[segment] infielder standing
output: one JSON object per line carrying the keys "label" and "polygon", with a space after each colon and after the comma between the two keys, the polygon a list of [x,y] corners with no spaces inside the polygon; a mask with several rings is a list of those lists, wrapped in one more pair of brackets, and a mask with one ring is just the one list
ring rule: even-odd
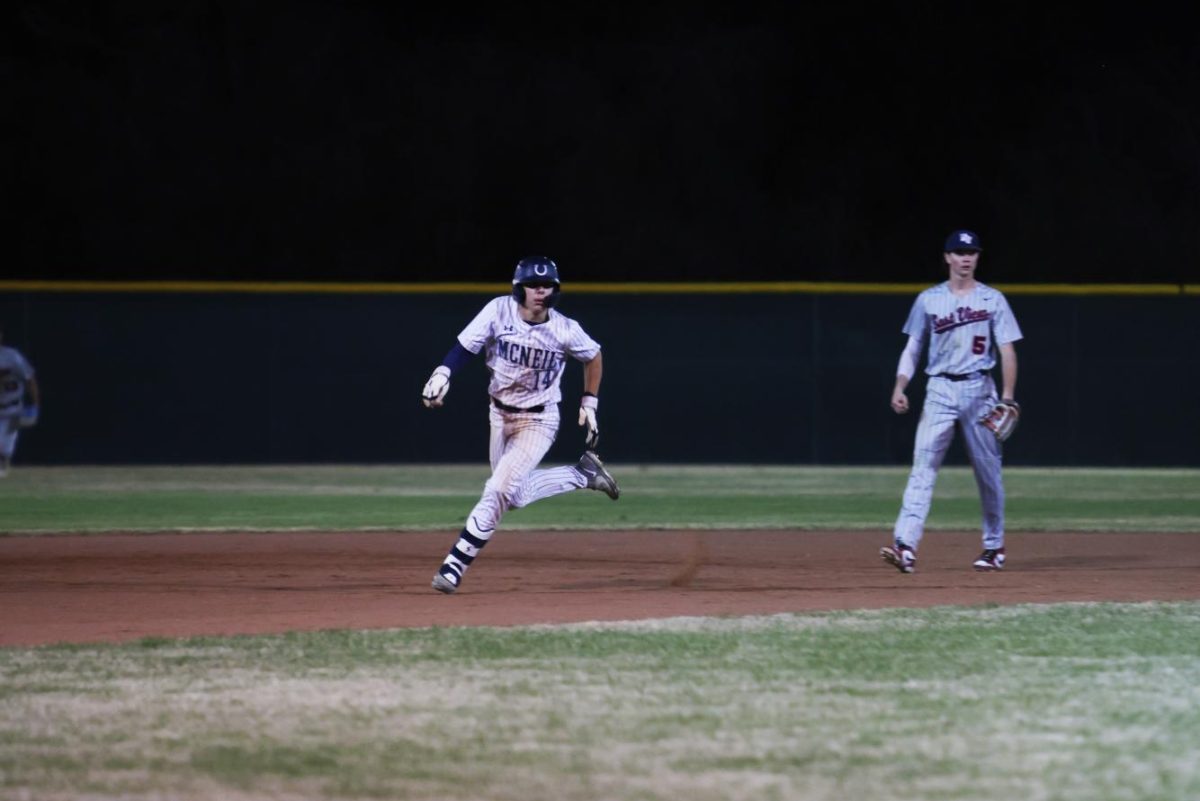
{"label": "infielder standing", "polygon": [[3,330],[0,328],[0,477],[6,476],[14,456],[18,434],[21,429],[31,427],[37,423],[40,398],[40,392],[33,368],[27,359],[15,348],[3,346]]}
{"label": "infielder standing", "polygon": [[926,400],[916,434],[913,465],[894,530],[893,545],[881,548],[881,558],[904,573],[913,573],[937,474],[959,424],[981,496],[984,550],[972,565],[979,571],[998,571],[1005,563],[1004,494],[1001,471],[1002,451],[998,437],[982,423],[999,402],[991,373],[999,352],[1003,385],[1000,401],[1013,403],[1017,376],[1017,359],[1013,343],[1023,337],[1004,294],[976,280],[975,273],[982,247],[973,231],[952,231],[945,243],[943,256],[949,272],[949,280],[919,293],[902,331],[909,336],[899,362],[890,406],[899,415],[910,409],[905,390],[915,372],[923,348],[928,345]]}
{"label": "infielder standing", "polygon": [[[457,540],[431,582],[434,590],[449,594],[457,592],[466,571],[493,536],[505,512],[548,497],[584,488],[602,491],[615,501],[620,490],[594,451],[599,435],[596,414],[602,371],[601,348],[576,321],[551,309],[560,294],[559,272],[554,262],[542,256],[519,260],[514,273],[511,295],[493,298],[461,332],[456,343],[425,385],[421,396],[426,407],[440,407],[449,387],[449,377],[473,356],[484,350],[490,377],[490,461],[492,473]],[[586,450],[576,466],[535,469],[552,444],[559,429],[560,383],[568,356],[583,363],[584,389],[577,422],[586,428]]]}

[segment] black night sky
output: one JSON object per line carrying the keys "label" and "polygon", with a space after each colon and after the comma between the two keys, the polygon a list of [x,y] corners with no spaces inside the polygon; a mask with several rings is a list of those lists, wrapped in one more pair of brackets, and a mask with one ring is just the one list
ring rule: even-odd
{"label": "black night sky", "polygon": [[741,5],[721,11],[663,5],[626,12],[605,4],[440,5],[415,11],[393,3],[242,3],[225,0],[89,3],[50,1],[15,3],[5,14],[2,64],[14,111],[5,130],[6,278],[384,281],[504,280],[519,256],[542,252],[558,260],[566,280],[807,280],[924,282],[939,276],[941,239],[953,227],[975,228],[986,246],[980,277],[991,282],[1129,281],[1200,282],[1200,55],[1194,25],[1125,8],[1118,12],[999,4]]}

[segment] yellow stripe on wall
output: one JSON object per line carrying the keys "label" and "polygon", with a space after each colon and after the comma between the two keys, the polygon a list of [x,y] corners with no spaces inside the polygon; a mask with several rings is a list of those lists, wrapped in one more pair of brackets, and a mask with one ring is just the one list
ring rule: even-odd
{"label": "yellow stripe on wall", "polygon": [[0,281],[0,291],[108,293],[166,293],[170,294],[215,293],[354,294],[506,293],[511,285],[495,283],[368,283],[177,281]]}
{"label": "yellow stripe on wall", "polygon": [[[178,294],[203,293],[292,294],[506,294],[510,283],[367,283],[191,281],[54,281],[0,280],[0,292],[73,293],[155,293]],[[865,295],[916,294],[932,284],[926,283],[779,282],[594,282],[566,283],[563,288],[572,293],[585,294],[856,294]],[[1007,294],[1038,295],[1086,295],[1141,296],[1200,295],[1200,285],[1158,284],[998,284],[993,285]]]}

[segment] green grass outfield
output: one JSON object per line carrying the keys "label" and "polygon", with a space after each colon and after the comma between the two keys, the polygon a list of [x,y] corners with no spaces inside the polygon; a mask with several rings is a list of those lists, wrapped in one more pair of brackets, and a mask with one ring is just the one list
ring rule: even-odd
{"label": "green grass outfield", "polygon": [[[16,468],[0,485],[0,532],[205,529],[457,529],[476,499],[488,474],[485,466],[157,467]],[[611,466],[624,491],[616,504],[598,493],[579,492],[547,500],[509,514],[504,527],[511,529],[679,527],[694,528],[891,528],[908,473],[904,467]],[[1200,470],[1009,469],[1005,472],[1009,530],[1200,531]],[[970,470],[957,467],[942,470],[928,527],[946,529],[978,528],[980,502]]]}
{"label": "green grass outfield", "polygon": [[[490,801],[865,799],[1177,801],[1200,798],[1200,602],[954,607],[502,628],[461,627],[177,640],[151,639],[117,645],[0,648],[0,799],[438,799]],[[0,483],[0,530],[7,532],[220,529],[457,529],[487,475],[480,467],[18,468]],[[614,467],[625,493],[617,504],[596,493],[575,493],[511,513],[506,527],[705,527],[890,528],[907,473],[903,468],[730,467]],[[1200,471],[1008,470],[1010,529],[1194,531],[1200,548]],[[943,470],[930,523],[938,528],[976,528],[979,503],[968,471]]]}
{"label": "green grass outfield", "polygon": [[496,629],[442,628],[143,642],[124,645],[0,649],[0,798],[173,799],[456,799],[476,801],[867,799],[1183,801],[1200,797],[1200,603],[1171,603],[897,610]]}

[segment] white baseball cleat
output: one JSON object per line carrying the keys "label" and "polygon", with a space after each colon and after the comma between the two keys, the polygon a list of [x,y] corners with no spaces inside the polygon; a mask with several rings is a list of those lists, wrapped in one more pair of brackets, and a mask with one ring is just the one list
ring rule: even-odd
{"label": "white baseball cleat", "polygon": [[451,579],[439,572],[433,579],[431,585],[434,590],[447,594],[454,594],[459,586]]}
{"label": "white baseball cleat", "polygon": [[906,545],[897,543],[893,546],[885,546],[880,549],[880,556],[886,562],[897,568],[900,572],[908,574],[915,572],[916,557],[913,550]]}
{"label": "white baseball cleat", "polygon": [[1002,570],[1005,563],[1005,551],[1003,547],[998,549],[987,549],[983,551],[973,564],[974,569],[982,572]]}

